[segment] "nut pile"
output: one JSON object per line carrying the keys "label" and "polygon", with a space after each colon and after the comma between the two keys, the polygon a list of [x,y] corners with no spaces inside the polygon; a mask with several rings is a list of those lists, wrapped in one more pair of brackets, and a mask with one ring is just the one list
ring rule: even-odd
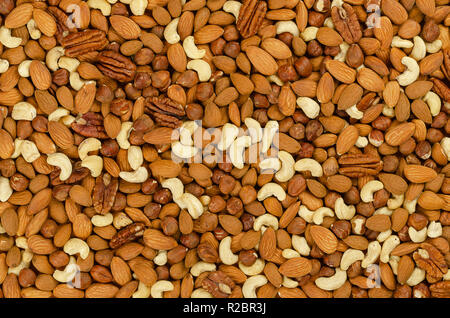
{"label": "nut pile", "polygon": [[0,295],[5,298],[30,297],[88,298],[101,297],[165,298],[190,297],[399,298],[450,297],[450,87],[450,6],[448,0],[91,0],[0,0]]}

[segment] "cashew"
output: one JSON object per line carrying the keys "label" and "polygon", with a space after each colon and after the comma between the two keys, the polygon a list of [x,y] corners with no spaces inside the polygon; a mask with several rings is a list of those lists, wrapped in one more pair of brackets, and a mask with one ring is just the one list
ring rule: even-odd
{"label": "cashew", "polygon": [[194,290],[191,295],[190,297],[193,298],[213,298],[213,296],[206,290],[202,288],[197,288],[199,289]]}
{"label": "cashew", "polygon": [[292,21],[280,21],[275,24],[276,28],[276,34],[280,34],[286,32],[291,33],[294,37],[298,37],[300,34],[300,32],[298,28],[296,23]]}
{"label": "cashew", "polygon": [[251,137],[249,136],[241,136],[236,139],[231,145],[229,151],[229,156],[232,164],[238,169],[242,169],[244,166],[244,153],[245,148],[250,146],[251,144]]}
{"label": "cashew", "polygon": [[249,266],[247,266],[243,264],[239,261],[238,265],[240,270],[246,275],[248,276],[252,276],[260,274],[263,270],[265,266],[265,261],[259,258],[258,258],[253,265]]}
{"label": "cashew", "polygon": [[173,154],[182,159],[186,159],[194,157],[198,152],[199,149],[195,147],[191,146],[183,145],[181,142],[177,141],[171,144],[171,150]]}
{"label": "cashew", "polygon": [[368,244],[368,246],[366,255],[364,258],[361,263],[361,268],[366,268],[370,265],[375,263],[379,256],[381,252],[381,246],[379,242],[377,241],[373,241]]}
{"label": "cashew", "polygon": [[268,282],[267,278],[263,275],[256,275],[247,279],[244,283],[242,287],[242,291],[244,298],[257,298],[256,291],[256,289],[264,285]]}
{"label": "cashew", "polygon": [[363,118],[364,113],[360,111],[359,110],[356,106],[356,104],[350,107],[345,110],[348,115],[349,115],[351,118],[360,120],[359,119]]}
{"label": "cashew", "polygon": [[269,82],[274,83],[279,86],[280,86],[280,87],[284,85],[284,82],[275,74],[268,76],[267,78]]}
{"label": "cashew", "polygon": [[300,254],[296,251],[292,249],[288,248],[282,251],[282,256],[287,259],[296,258],[296,257],[300,257]]}
{"label": "cashew", "polygon": [[113,217],[113,225],[116,229],[120,229],[129,225],[133,223],[133,221],[123,212],[122,212],[115,214]]}
{"label": "cashew", "polygon": [[417,36],[416,36],[413,38],[414,42],[414,46],[412,51],[411,52],[411,57],[418,61],[422,59],[426,56],[426,45],[424,41],[421,37]]}
{"label": "cashew", "polygon": [[366,137],[362,137],[360,135],[357,139],[356,143],[355,141],[355,146],[359,148],[365,148],[368,144],[368,139]]}
{"label": "cashew", "polygon": [[237,137],[239,133],[239,128],[233,124],[229,123],[226,123],[222,128],[221,137],[217,145],[217,148],[222,151],[226,150],[229,146],[230,147]]}
{"label": "cashew", "polygon": [[309,256],[311,249],[308,244],[305,238],[305,237],[297,235],[294,234],[292,237],[292,246],[300,255],[305,256]]}
{"label": "cashew", "polygon": [[427,236],[431,238],[436,238],[441,236],[442,234],[442,227],[441,223],[436,221],[432,221],[428,226],[427,231]]}
{"label": "cashew", "polygon": [[343,254],[341,258],[340,267],[340,269],[346,271],[351,265],[357,261],[363,260],[364,258],[364,254],[362,251],[354,249],[348,248]]}
{"label": "cashew", "polygon": [[382,111],[383,115],[385,115],[387,117],[391,118],[395,116],[395,112],[394,108],[389,107],[388,105],[384,105]]}
{"label": "cashew", "polygon": [[394,274],[397,275],[398,273],[398,266],[400,259],[400,257],[398,256],[390,256],[389,261],[390,262],[388,262]]}
{"label": "cashew", "polygon": [[334,216],[334,211],[327,207],[321,207],[316,210],[315,211],[313,217],[313,222],[317,225],[319,225],[323,223],[323,220],[325,216],[329,216],[330,217]]}
{"label": "cashew", "polygon": [[27,23],[26,25],[31,38],[31,39],[36,40],[38,40],[41,36],[41,32],[37,27],[36,23],[34,19],[30,19]]}
{"label": "cashew", "polygon": [[96,138],[91,137],[85,139],[79,144],[78,149],[78,154],[80,159],[83,160],[87,157],[89,152],[99,150],[101,147],[101,141]]}
{"label": "cashew", "polygon": [[138,169],[143,163],[143,155],[142,150],[140,147],[133,145],[129,147],[127,154],[127,158],[131,168],[134,170]]}
{"label": "cashew", "polygon": [[314,282],[315,282],[316,286],[323,290],[331,291],[339,288],[346,282],[347,278],[347,272],[338,268],[336,268],[335,273],[333,276],[329,277],[321,277],[317,278]]}
{"label": "cashew", "polygon": [[392,232],[392,230],[390,229],[387,230],[379,233],[376,239],[377,239],[377,241],[381,243],[385,241],[385,240],[391,236]]}
{"label": "cashew", "polygon": [[338,7],[342,7],[342,6],[344,2],[343,0],[333,0],[331,3],[331,8],[336,7],[334,6]]}
{"label": "cashew", "polygon": [[69,76],[69,81],[71,86],[74,90],[79,91],[84,85],[87,81],[81,79],[79,73],[77,72],[71,72]]}
{"label": "cashew", "polygon": [[216,269],[216,265],[211,263],[203,262],[205,261],[201,261],[196,263],[191,267],[190,273],[197,278],[201,273],[206,272],[215,271]]}
{"label": "cashew", "polygon": [[132,298],[149,298],[149,297],[151,293],[151,288],[140,281],[139,282],[138,289],[133,293]]}
{"label": "cashew", "polygon": [[279,170],[281,166],[280,160],[278,158],[270,157],[272,158],[267,158],[263,160],[259,163],[259,168],[262,170],[260,171],[266,170],[270,170],[275,172]]}
{"label": "cashew", "polygon": [[61,171],[59,177],[60,180],[63,181],[67,180],[70,176],[72,172],[72,164],[70,160],[65,153],[53,153],[47,155],[47,163],[51,165],[59,167]]}
{"label": "cashew", "polygon": [[61,121],[64,125],[69,126],[74,122],[75,122],[76,118],[75,117],[71,115],[68,115],[63,117],[62,116]]}
{"label": "cashew", "polygon": [[168,291],[172,291],[174,288],[174,286],[172,282],[165,280],[161,280],[159,281],[158,281],[151,286],[151,294],[152,298],[163,298],[163,292]]}
{"label": "cashew", "polygon": [[87,3],[89,7],[95,9],[99,9],[102,13],[102,15],[106,16],[110,16],[111,12],[111,4],[109,3],[105,0],[88,0]]}
{"label": "cashew", "polygon": [[148,0],[132,0],[129,5],[131,12],[136,16],[140,16],[144,15],[146,9],[148,4]]}
{"label": "cashew", "polygon": [[40,154],[38,149],[34,142],[27,140],[23,140],[20,144],[20,152],[22,156],[25,160],[26,161],[30,163],[34,161],[40,157]]}
{"label": "cashew", "polygon": [[420,71],[420,69],[418,63],[413,58],[405,56],[401,59],[401,63],[406,66],[407,69],[401,74],[396,78],[400,86],[406,86],[411,84],[416,81],[419,75]]}
{"label": "cashew", "polygon": [[271,182],[269,182],[262,186],[260,190],[259,190],[257,194],[257,198],[260,202],[271,196],[275,196],[279,201],[282,201],[286,199],[286,193],[283,188],[279,185],[275,183]]}
{"label": "cashew", "polygon": [[104,215],[95,215],[91,218],[91,222],[94,226],[98,227],[102,227],[107,226],[112,224],[114,219],[112,214],[110,213],[108,213]]}
{"label": "cashew", "polygon": [[21,253],[21,260],[19,264],[17,266],[13,267],[9,267],[7,273],[10,274],[12,274],[10,273],[17,275],[18,277],[23,268],[29,268],[31,260],[33,256],[33,254],[31,251],[27,250],[26,250]]}
{"label": "cashew", "polygon": [[156,256],[154,257],[153,261],[156,265],[160,266],[164,266],[167,262],[167,251],[165,250],[160,250]]}
{"label": "cashew", "polygon": [[279,151],[278,154],[278,158],[281,162],[281,168],[275,174],[275,178],[280,182],[286,182],[290,180],[294,175],[295,173],[294,166],[295,162],[293,156],[289,153],[285,151]]}
{"label": "cashew", "polygon": [[314,119],[319,115],[320,111],[320,107],[318,103],[312,99],[308,97],[298,97],[296,101],[297,105],[301,108],[307,117],[311,119]]}
{"label": "cashew", "polygon": [[340,47],[340,51],[334,58],[334,59],[342,62],[346,62],[345,61],[347,54],[348,51],[350,47],[346,42],[342,42],[339,46]]}
{"label": "cashew", "polygon": [[312,176],[315,177],[320,177],[323,175],[323,171],[322,167],[319,162],[313,159],[309,158],[304,158],[299,160],[295,163],[294,168],[297,171],[310,171]]}
{"label": "cashew", "polygon": [[240,10],[242,4],[240,2],[236,1],[226,1],[223,5],[223,9],[225,12],[232,13],[235,17],[236,21],[238,19]]}
{"label": "cashew", "polygon": [[425,227],[419,231],[415,230],[414,227],[410,226],[408,229],[408,233],[410,237],[412,242],[416,243],[420,243],[424,241],[427,237],[427,228]]}
{"label": "cashew", "polygon": [[377,180],[372,180],[368,182],[362,187],[362,188],[360,192],[360,196],[363,202],[367,202],[365,203],[371,202],[374,200],[373,196],[374,192],[378,191],[384,188],[384,186],[382,182]]}
{"label": "cashew", "polygon": [[30,76],[29,69],[32,61],[30,60],[25,60],[21,62],[18,67],[18,72],[21,77],[28,77]]}
{"label": "cashew", "polygon": [[18,47],[21,43],[22,42],[22,38],[18,37],[15,37],[11,36],[11,30],[7,28],[4,26],[3,25],[0,29],[0,41],[5,47],[10,48],[14,48]]}
{"label": "cashew", "polygon": [[298,215],[303,218],[306,222],[311,223],[313,222],[313,218],[315,213],[315,211],[310,211],[306,206],[302,205],[299,208]]}
{"label": "cashew", "polygon": [[286,287],[287,288],[296,288],[298,285],[299,284],[298,281],[293,280],[286,276],[283,276],[282,286]]}
{"label": "cashew", "polygon": [[148,177],[148,172],[146,168],[142,166],[132,172],[121,171],[119,174],[119,177],[128,182],[133,183],[142,183],[146,181]]}
{"label": "cashew", "polygon": [[279,229],[278,228],[278,219],[274,216],[268,213],[258,216],[255,220],[253,224],[253,229],[256,231],[260,231],[263,226],[267,226],[271,227],[275,230]]}
{"label": "cashew", "polygon": [[421,269],[422,268],[415,267],[413,271],[410,276],[406,282],[407,285],[410,286],[415,286],[417,285],[425,279],[426,275],[426,274],[425,270]]}
{"label": "cashew", "polygon": [[0,176],[0,201],[2,202],[6,202],[12,194],[13,192],[13,190],[10,185],[9,180],[9,179],[2,176]]}
{"label": "cashew", "polygon": [[204,82],[209,80],[212,74],[211,68],[210,64],[205,61],[200,59],[195,59],[197,60],[192,60],[188,62],[186,68],[189,70],[194,70],[196,71],[198,75],[199,81]]}
{"label": "cashew", "polygon": [[180,37],[178,33],[177,34],[177,30],[179,19],[180,18],[174,18],[170,23],[166,25],[164,32],[164,37],[169,44],[174,44],[180,41]]}
{"label": "cashew", "polygon": [[412,48],[414,45],[411,41],[403,39],[402,38],[398,36],[394,36],[391,42],[391,47],[402,48]]}
{"label": "cashew", "polygon": [[232,252],[231,249],[231,243],[232,239],[231,236],[228,236],[221,240],[219,247],[219,255],[221,260],[223,264],[228,265],[232,265],[238,262],[239,261],[239,257]]}
{"label": "cashew", "polygon": [[98,177],[101,173],[103,169],[103,158],[97,155],[89,155],[84,158],[81,163],[81,166],[89,169],[92,177]]}
{"label": "cashew", "polygon": [[405,200],[403,204],[403,207],[411,214],[415,212],[418,199],[418,198],[413,199],[415,200],[408,201],[410,200]]}
{"label": "cashew", "polygon": [[12,119],[16,120],[20,120],[31,121],[35,118],[37,114],[36,109],[33,105],[27,102],[17,102],[13,107],[11,114]]}
{"label": "cashew", "polygon": [[0,59],[0,74],[3,73],[5,73],[9,68],[9,61],[5,59]]}
{"label": "cashew", "polygon": [[67,264],[63,271],[59,270],[55,270],[52,276],[57,281],[63,283],[71,282],[80,271],[80,267],[76,264],[76,260],[72,255],[70,258],[69,264]]}
{"label": "cashew", "polygon": [[15,159],[16,158],[20,156],[21,152],[21,146],[24,140],[16,138],[14,141],[14,151],[12,155],[11,154],[11,158]]}
{"label": "cashew", "polygon": [[400,244],[400,239],[395,235],[391,235],[389,238],[384,241],[380,254],[380,261],[384,263],[388,263],[390,256],[390,254],[395,247]]}
{"label": "cashew", "polygon": [[[332,29],[335,29],[335,26],[331,17],[327,17],[329,18],[326,18],[323,24],[323,25]],[[343,43],[345,43],[344,41]]]}
{"label": "cashew", "polygon": [[176,202],[175,200],[181,199],[182,196],[184,191],[184,186],[180,179],[176,178],[170,178],[161,182],[161,186],[170,190],[172,194],[173,200]]}
{"label": "cashew", "polygon": [[22,249],[27,249],[29,248],[27,242],[27,238],[23,236],[19,237],[17,237],[15,241],[16,246]]}
{"label": "cashew", "polygon": [[445,137],[443,138],[442,138],[440,143],[441,147],[445,154],[447,158],[447,160],[450,160],[450,137]]}
{"label": "cashew", "polygon": [[[404,194],[397,195],[393,194],[393,198],[388,199],[387,204],[388,208],[392,210],[394,210],[402,206],[402,205],[404,201]],[[391,212],[392,214],[392,211]]]}
{"label": "cashew", "polygon": [[334,207],[336,215],[338,219],[345,220],[351,220],[355,214],[356,212],[355,206],[351,205],[346,205],[342,197],[339,197],[335,202],[335,207]]}
{"label": "cashew", "polygon": [[249,118],[246,118],[244,122],[248,129],[248,134],[250,135],[252,144],[259,143],[262,139],[263,131],[259,122],[252,118],[248,117]]}
{"label": "cashew", "polygon": [[78,238],[70,238],[65,244],[63,248],[64,252],[70,255],[74,255],[78,253],[82,259],[86,259],[89,255],[90,249],[87,243],[84,241]]}
{"label": "cashew", "polygon": [[316,39],[319,28],[318,27],[310,26],[308,27],[306,27],[304,31],[300,34],[301,38],[306,42]]}
{"label": "cashew", "polygon": [[431,115],[434,116],[438,115],[441,109],[441,100],[439,96],[435,93],[431,91],[428,91],[423,98],[423,102],[424,100],[428,105],[429,106]]}
{"label": "cashew", "polygon": [[132,129],[133,123],[129,121],[125,122],[122,122],[120,131],[116,138],[120,148],[123,149],[128,149],[131,145],[128,139]]}
{"label": "cashew", "polygon": [[180,140],[181,144],[188,146],[194,145],[194,141],[192,140],[192,136],[197,128],[199,127],[197,123],[194,121],[185,121],[180,128],[180,133],[179,131],[180,136]]}
{"label": "cashew", "polygon": [[[58,59],[58,66],[61,68],[65,69],[71,73],[76,71],[79,65],[80,65],[80,60],[79,62],[76,58],[72,58],[65,56],[63,56]],[[91,82],[93,81],[89,81],[87,82]]]}
{"label": "cashew", "polygon": [[436,40],[430,43],[425,43],[426,49],[427,52],[431,54],[436,53],[442,48],[442,41],[439,39]]}
{"label": "cashew", "polygon": [[277,121],[268,121],[265,126],[263,131],[262,140],[261,152],[265,153],[268,151],[274,140],[274,138],[279,129],[279,125]]}
{"label": "cashew", "polygon": [[201,59],[205,56],[206,52],[206,50],[202,49],[198,49],[198,48],[195,44],[193,36],[188,36],[184,39],[183,43],[183,47],[186,54],[189,58],[194,59]]}
{"label": "cashew", "polygon": [[192,194],[186,192],[181,196],[180,200],[185,207],[188,211],[188,212],[194,220],[195,219],[199,218],[203,213],[204,209],[202,204],[198,198]]}
{"label": "cashew", "polygon": [[48,121],[58,121],[62,118],[66,116],[70,115],[70,111],[62,107],[58,107],[58,108],[48,115]]}

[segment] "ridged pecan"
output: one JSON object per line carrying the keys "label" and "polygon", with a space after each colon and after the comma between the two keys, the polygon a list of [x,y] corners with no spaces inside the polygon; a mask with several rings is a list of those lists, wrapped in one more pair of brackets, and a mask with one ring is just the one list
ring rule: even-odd
{"label": "ridged pecan", "polygon": [[48,6],[48,11],[55,19],[57,30],[55,35],[58,42],[62,43],[64,36],[69,32],[75,32],[77,31],[76,27],[72,25],[69,18],[66,13],[59,8],[55,6]]}
{"label": "ridged pecan", "polygon": [[59,180],[60,168],[56,167],[54,169],[50,174],[50,176],[51,184],[54,186],[62,184],[73,184],[80,181],[86,177],[89,173],[89,169],[80,166],[80,163],[75,163],[73,167],[72,172],[70,176],[67,180],[63,181]]}
{"label": "ridged pecan", "polygon": [[202,287],[210,293],[216,298],[228,298],[232,292],[236,285],[233,280],[221,271],[215,271],[210,273],[207,277],[203,279],[202,283]]}
{"label": "ridged pecan", "polygon": [[448,48],[447,48],[443,50],[444,58],[441,68],[447,79],[448,80],[450,81],[450,49]]}
{"label": "ridged pecan", "polygon": [[430,289],[432,297],[441,298],[450,298],[450,281],[443,281],[430,285]]}
{"label": "ridged pecan", "polygon": [[112,249],[115,249],[121,246],[126,243],[134,240],[138,238],[139,237],[143,236],[144,230],[145,228],[143,223],[133,223],[124,228],[114,235],[112,239],[110,240],[109,244]]}
{"label": "ridged pecan", "polygon": [[101,114],[92,112],[89,112],[82,115],[82,117],[71,124],[71,128],[77,133],[85,137],[92,137],[102,139],[107,139],[108,137],[106,133],[105,134],[105,129],[103,125],[103,118]]}
{"label": "ridged pecan", "polygon": [[361,177],[367,175],[376,175],[382,170],[383,164],[379,157],[373,155],[363,154],[358,154],[346,153],[339,158],[338,162],[340,166],[339,171],[340,174],[345,175],[349,177]]}
{"label": "ridged pecan", "polygon": [[98,56],[98,68],[107,76],[120,82],[129,82],[133,80],[135,76],[136,72],[136,65],[128,58],[115,51],[108,50],[106,51],[102,51]]}
{"label": "ridged pecan", "polygon": [[444,256],[436,247],[429,243],[423,243],[422,242],[421,247],[426,250],[430,258],[443,274],[446,274],[448,270],[448,267]]}
{"label": "ridged pecan", "polygon": [[105,174],[96,178],[96,182],[93,191],[93,204],[95,211],[103,215],[107,214],[111,209],[114,203],[118,188],[119,183],[117,179],[111,177],[111,175],[105,173]]}
{"label": "ridged pecan", "polygon": [[354,10],[350,4],[344,3],[341,7],[333,6],[331,13],[333,22],[336,28],[345,41],[349,44],[357,43],[362,37],[362,33],[358,18]]}
{"label": "ridged pecan", "polygon": [[65,50],[65,55],[71,57],[76,57],[90,52],[102,50],[108,44],[108,40],[106,38],[105,32],[98,30],[84,30],[86,31],[70,33],[62,39],[61,43]]}
{"label": "ridged pecan", "polygon": [[156,97],[148,97],[146,100],[146,108],[150,113],[158,124],[162,126],[166,126],[172,128],[176,128],[181,126],[182,122],[180,119],[186,114],[183,105],[176,102],[167,97],[163,96]]}
{"label": "ridged pecan", "polygon": [[418,267],[426,271],[427,274],[434,278],[435,278],[439,279],[443,277],[442,273],[434,262],[429,258],[425,258],[420,255],[418,251],[413,254],[413,258],[416,263]]}
{"label": "ridged pecan", "polygon": [[445,100],[445,102],[450,102],[450,88],[442,81],[436,78],[432,78],[433,85],[433,89],[435,93],[439,95],[441,98]]}
{"label": "ridged pecan", "polygon": [[245,38],[247,38],[256,34],[262,24],[267,11],[267,3],[263,1],[253,0],[245,0],[241,6],[236,26],[241,35]]}

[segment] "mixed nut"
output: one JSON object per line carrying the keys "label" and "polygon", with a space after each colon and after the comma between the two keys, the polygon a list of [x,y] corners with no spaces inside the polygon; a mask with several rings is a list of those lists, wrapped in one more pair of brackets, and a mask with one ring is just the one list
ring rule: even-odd
{"label": "mixed nut", "polygon": [[0,0],[0,296],[7,298],[93,298],[97,297],[138,298],[253,298],[450,298],[450,87],[450,0],[240,0]]}

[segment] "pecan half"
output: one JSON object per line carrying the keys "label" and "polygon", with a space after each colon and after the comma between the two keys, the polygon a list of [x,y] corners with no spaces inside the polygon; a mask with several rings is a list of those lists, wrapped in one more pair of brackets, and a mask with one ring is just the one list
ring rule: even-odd
{"label": "pecan half", "polygon": [[448,267],[444,256],[436,247],[429,243],[423,243],[422,242],[421,247],[427,251],[430,258],[433,262],[440,270],[443,274],[446,274],[448,270]]}
{"label": "pecan half", "polygon": [[60,180],[59,177],[61,171],[60,168],[56,167],[54,169],[50,174],[50,176],[51,184],[54,186],[62,184],[73,184],[80,181],[86,177],[89,173],[89,169],[80,166],[79,163],[76,163],[73,168],[70,176],[67,180],[63,181]]}
{"label": "pecan half", "polygon": [[441,67],[442,71],[445,75],[448,81],[449,80],[450,82],[450,49],[447,48],[443,50],[444,56],[444,58],[443,63]]}
{"label": "pecan half", "polygon": [[81,32],[70,33],[61,40],[61,43],[65,50],[65,55],[69,57],[76,57],[90,52],[102,50],[108,44],[108,40],[106,38],[105,32],[98,30],[86,30]]}
{"label": "pecan half", "polygon": [[382,170],[383,164],[380,158],[372,155],[364,154],[357,154],[347,153],[338,158],[338,163],[340,164],[339,173],[346,176],[351,177],[361,177],[367,175],[376,175]]}
{"label": "pecan half", "polygon": [[109,244],[112,249],[115,249],[121,246],[126,243],[134,240],[138,238],[139,237],[143,236],[144,230],[144,224],[142,223],[133,223],[116,233],[110,241]]}
{"label": "pecan half", "polygon": [[167,97],[163,96],[156,97],[148,97],[146,100],[146,108],[150,113],[153,117],[153,118],[159,125],[174,128],[181,126],[182,122],[180,119],[182,117],[186,114],[183,105],[179,104]]}
{"label": "pecan half", "polygon": [[358,18],[353,8],[349,4],[345,3],[340,7],[336,6],[332,8],[331,14],[333,22],[336,28],[345,41],[349,44],[357,43],[362,37],[362,33]]}
{"label": "pecan half", "polygon": [[107,139],[108,137],[106,133],[105,134],[105,129],[103,125],[103,118],[101,114],[92,112],[89,112],[84,114],[81,118],[71,124],[72,129],[77,133],[85,137],[92,137],[102,139]]}
{"label": "pecan half", "polygon": [[450,281],[443,281],[430,285],[430,289],[432,297],[441,298],[450,298]]}
{"label": "pecan half", "polygon": [[267,11],[267,3],[263,1],[253,0],[245,0],[241,6],[238,19],[236,23],[236,26],[241,35],[245,38],[247,38],[256,34],[262,24]]}
{"label": "pecan half", "polygon": [[136,65],[132,61],[132,60],[115,51],[107,50],[109,51],[102,51],[98,56],[98,68],[107,76],[120,82],[128,82],[133,80],[135,76],[136,72]]}
{"label": "pecan half", "polygon": [[50,6],[48,7],[48,11],[54,18],[56,23],[57,29],[55,36],[59,43],[62,43],[65,33],[70,32],[77,32],[76,27],[73,26],[70,21],[66,13],[59,8],[55,6]]}
{"label": "pecan half", "polygon": [[93,204],[95,211],[103,215],[107,214],[111,209],[114,203],[118,188],[119,183],[117,179],[111,177],[111,175],[105,173],[104,175],[96,178],[96,182],[93,191]]}
{"label": "pecan half", "polygon": [[434,92],[447,102],[450,102],[450,89],[445,83],[438,79],[434,78],[432,78]]}
{"label": "pecan half", "polygon": [[214,271],[209,274],[202,282],[202,287],[210,293],[216,298],[228,298],[232,292],[235,287],[235,284],[231,278],[221,271]]}

